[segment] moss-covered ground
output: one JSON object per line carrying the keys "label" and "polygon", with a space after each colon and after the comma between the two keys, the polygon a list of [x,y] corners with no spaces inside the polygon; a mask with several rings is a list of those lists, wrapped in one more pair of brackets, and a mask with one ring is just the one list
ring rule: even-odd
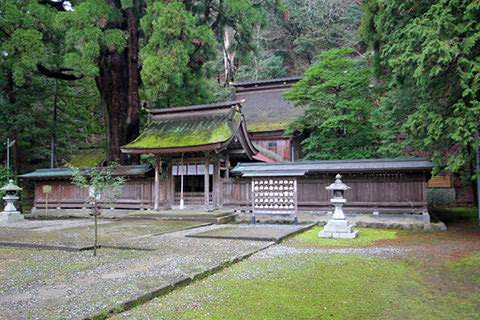
{"label": "moss-covered ground", "polygon": [[377,241],[388,239],[396,239],[398,230],[371,229],[361,228],[356,228],[359,232],[357,239],[333,239],[319,238],[318,233],[323,230],[323,227],[315,227],[297,236],[292,244],[297,247],[307,247],[334,246],[355,247],[373,245]]}
{"label": "moss-covered ground", "polygon": [[480,312],[480,233],[478,229],[449,232],[396,231],[372,229],[361,229],[359,240],[341,240],[319,239],[315,236],[321,228],[315,228],[257,254],[210,277],[113,317],[117,319],[423,319],[478,319]]}
{"label": "moss-covered ground", "polygon": [[474,224],[478,224],[478,211],[476,207],[455,207],[453,208],[436,208],[430,209],[430,213],[434,219],[442,221],[446,223],[457,222],[461,221]]}

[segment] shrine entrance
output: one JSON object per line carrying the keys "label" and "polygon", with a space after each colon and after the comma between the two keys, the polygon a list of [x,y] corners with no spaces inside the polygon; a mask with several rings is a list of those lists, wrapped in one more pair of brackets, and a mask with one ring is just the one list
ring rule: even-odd
{"label": "shrine entrance", "polygon": [[244,118],[241,112],[241,100],[214,104],[150,110],[152,122],[137,139],[121,148],[122,152],[136,154],[150,154],[155,156],[155,181],[153,193],[154,203],[154,210],[159,210],[161,205],[168,208],[176,208],[183,209],[187,206],[202,206],[209,210],[223,207],[223,188],[224,178],[228,179],[230,164],[234,165],[240,161],[251,161],[258,152],[253,145],[249,138]]}
{"label": "shrine entrance", "polygon": [[205,175],[205,166],[204,162],[194,161],[185,161],[184,165],[181,164],[181,160],[173,160],[172,171],[174,182],[174,203],[179,204],[182,197],[182,183],[183,185],[183,197],[185,206],[200,206],[206,204],[206,196],[205,187],[208,187],[208,205],[212,203],[214,165],[209,163],[208,178],[208,184],[205,183],[206,176]]}

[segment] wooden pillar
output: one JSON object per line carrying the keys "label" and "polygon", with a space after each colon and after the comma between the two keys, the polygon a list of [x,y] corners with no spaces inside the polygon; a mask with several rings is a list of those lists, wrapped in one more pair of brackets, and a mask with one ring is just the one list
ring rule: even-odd
{"label": "wooden pillar", "polygon": [[184,155],[182,151],[181,156],[181,177],[180,196],[180,207],[179,205],[180,210],[183,210],[184,208]]}
{"label": "wooden pillar", "polygon": [[169,159],[168,160],[167,168],[168,174],[166,190],[167,188],[167,204],[169,207],[173,206],[174,198],[174,179],[172,171],[172,162],[171,158]]}
{"label": "wooden pillar", "polygon": [[154,194],[154,210],[157,211],[159,210],[159,184],[160,174],[161,164],[160,160],[158,156],[155,156],[155,167]]}
{"label": "wooden pillar", "polygon": [[220,161],[218,157],[216,157],[214,161],[213,182],[212,191],[213,189],[213,197],[214,207],[217,208],[220,206],[219,196],[220,188]]}
{"label": "wooden pillar", "polygon": [[205,159],[204,166],[205,164],[204,183],[204,203],[205,207],[208,207],[209,205],[209,162],[208,153],[206,153],[205,155]]}
{"label": "wooden pillar", "polygon": [[223,188],[221,176],[221,165],[220,158],[218,158],[217,161],[216,175],[217,177],[217,207],[220,208],[222,207],[223,203]]}
{"label": "wooden pillar", "polygon": [[226,169],[225,174],[225,178],[228,179],[229,179],[229,154],[227,153],[225,157],[225,167]]}

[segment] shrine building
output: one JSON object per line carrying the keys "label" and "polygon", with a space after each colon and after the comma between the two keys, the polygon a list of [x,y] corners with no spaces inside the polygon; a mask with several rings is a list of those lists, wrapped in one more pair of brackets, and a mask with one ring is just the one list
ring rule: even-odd
{"label": "shrine building", "polygon": [[[301,146],[305,133],[285,137],[288,123],[302,115],[304,110],[284,100],[282,94],[303,77],[274,79],[236,83],[232,84],[234,101],[211,104],[150,110],[149,125],[135,140],[121,147],[123,153],[148,155],[153,158],[152,165],[128,166],[117,167],[112,174],[127,177],[122,194],[115,204],[108,204],[108,208],[116,210],[148,210],[198,208],[210,210],[224,207],[244,211],[280,214],[301,211],[330,211],[329,196],[325,189],[339,172],[344,176],[343,181],[353,187],[345,194],[349,201],[344,211],[357,212],[390,212],[423,214],[428,212],[426,190],[433,164],[423,158],[350,160],[298,162],[303,156]],[[40,212],[46,207],[59,210],[77,210],[84,207],[85,192],[71,183],[71,171],[67,168],[41,169],[19,176],[20,179],[35,181],[35,192],[32,212]],[[98,163],[83,165],[95,167]]]}

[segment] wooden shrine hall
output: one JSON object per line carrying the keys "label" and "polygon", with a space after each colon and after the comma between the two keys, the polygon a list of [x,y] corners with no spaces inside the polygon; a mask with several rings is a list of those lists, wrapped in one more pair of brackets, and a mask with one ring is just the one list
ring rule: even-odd
{"label": "wooden shrine hall", "polygon": [[242,161],[257,160],[269,160],[266,156],[260,155],[251,142],[248,135],[245,120],[241,110],[241,100],[222,103],[150,110],[152,123],[138,138],[121,148],[122,152],[126,153],[155,155],[155,167],[153,209],[157,210],[161,207],[178,207],[183,210],[184,205],[200,205],[217,208],[223,203],[221,198],[223,194],[222,179],[229,177],[229,169],[237,163]]}

